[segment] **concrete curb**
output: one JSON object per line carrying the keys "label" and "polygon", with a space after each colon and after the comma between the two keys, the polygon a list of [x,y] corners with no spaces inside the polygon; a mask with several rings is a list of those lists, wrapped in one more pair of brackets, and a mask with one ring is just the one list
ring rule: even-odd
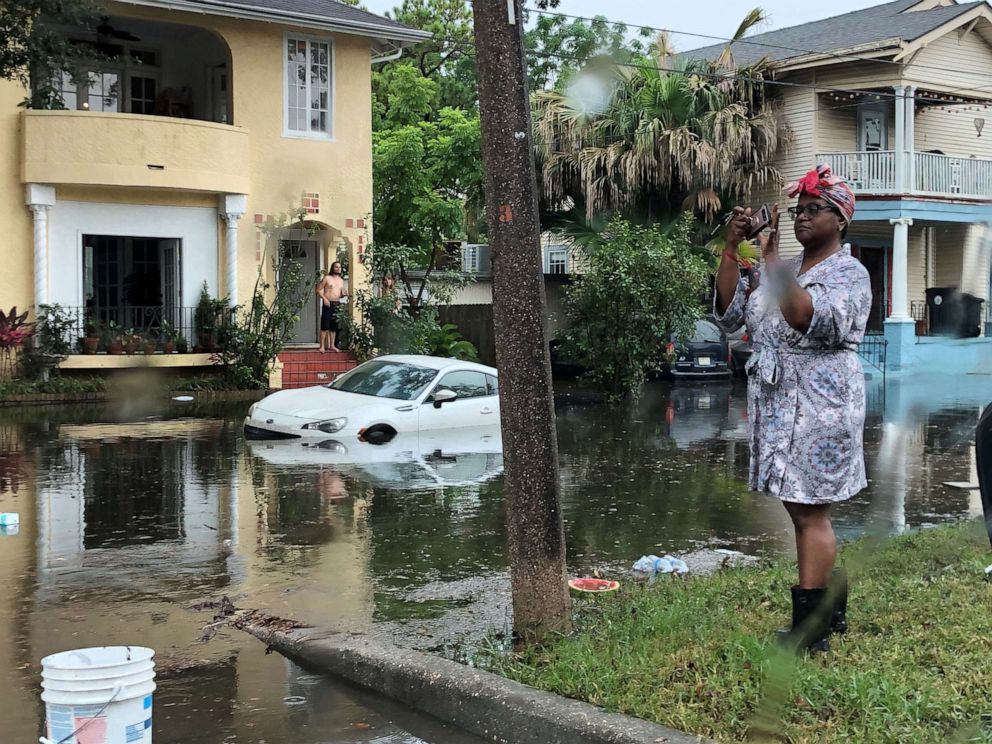
{"label": "concrete curb", "polygon": [[490,741],[506,744],[665,744],[704,744],[708,740],[624,715],[609,713],[591,705],[535,689],[496,675],[440,658],[371,641],[362,637],[338,632],[303,629],[284,631],[257,625],[248,625],[243,628],[284,655],[396,700]]}

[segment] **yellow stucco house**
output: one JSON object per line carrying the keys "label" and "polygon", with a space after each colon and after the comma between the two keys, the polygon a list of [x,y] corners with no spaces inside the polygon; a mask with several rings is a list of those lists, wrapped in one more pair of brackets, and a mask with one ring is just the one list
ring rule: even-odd
{"label": "yellow stucco house", "polygon": [[[0,193],[9,207],[3,212],[3,305],[25,307],[53,303],[128,327],[147,327],[148,316],[163,317],[188,332],[204,281],[212,296],[248,301],[268,244],[315,272],[348,250],[352,283],[364,281],[360,257],[370,234],[367,222],[372,206],[371,67],[429,35],[334,0],[132,0],[109,3],[96,33],[67,35],[97,45],[114,61],[87,66],[89,88],[75,85],[67,74],[60,83],[65,110],[24,110],[25,89],[0,80]],[[302,206],[319,233],[288,230],[269,239],[258,229],[268,218]],[[316,299],[302,316],[293,341],[304,343],[317,341]]]}

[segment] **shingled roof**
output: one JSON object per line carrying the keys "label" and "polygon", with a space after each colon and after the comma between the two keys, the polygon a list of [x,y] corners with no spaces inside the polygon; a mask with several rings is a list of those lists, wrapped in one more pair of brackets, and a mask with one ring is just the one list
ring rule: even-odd
{"label": "shingled roof", "polygon": [[[736,63],[741,66],[751,65],[764,57],[776,63],[784,63],[791,59],[818,54],[829,54],[855,49],[863,52],[874,44],[880,49],[917,39],[976,7],[986,5],[985,0],[915,11],[907,9],[920,4],[920,0],[897,0],[888,3],[796,26],[760,33],[733,44],[732,49]],[[717,44],[681,53],[680,57],[700,59],[715,59],[725,48],[727,44]]]}
{"label": "shingled roof", "polygon": [[127,3],[184,9],[209,14],[256,18],[309,27],[319,27],[398,42],[414,42],[430,38],[430,33],[408,27],[393,20],[335,0],[120,0]]}

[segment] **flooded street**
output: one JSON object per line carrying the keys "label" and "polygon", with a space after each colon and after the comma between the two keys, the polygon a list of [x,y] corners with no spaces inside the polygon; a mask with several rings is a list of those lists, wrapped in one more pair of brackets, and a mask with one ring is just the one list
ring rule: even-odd
{"label": "flooded street", "polygon": [[[505,539],[499,430],[469,430],[452,439],[398,439],[384,447],[244,441],[240,429],[247,403],[209,405],[170,403],[156,410],[121,411],[103,406],[0,409],[0,511],[20,513],[17,532],[0,535],[0,623],[0,709],[10,741],[35,741],[43,728],[39,660],[48,653],[83,646],[132,643],[155,648],[159,675],[154,717],[155,742],[291,742],[298,744],[353,742],[471,742],[475,739],[360,691],[319,678],[274,654],[249,635],[225,627],[211,628],[212,613],[190,609],[196,603],[226,594],[238,608],[257,608],[312,624],[379,633],[410,646],[456,654],[451,645],[503,627],[506,619]],[[651,384],[637,404],[618,413],[585,401],[583,393],[559,390],[558,421],[569,568],[580,574],[600,566],[620,571],[642,554],[725,547],[759,555],[789,554],[792,538],[786,513],[777,501],[747,492],[746,389],[740,384],[678,386]],[[895,532],[981,514],[978,492],[944,487],[944,481],[974,481],[974,430],[981,408],[992,399],[992,377],[908,382],[870,380],[866,446],[871,488],[835,512],[838,535],[847,539],[877,528]]]}

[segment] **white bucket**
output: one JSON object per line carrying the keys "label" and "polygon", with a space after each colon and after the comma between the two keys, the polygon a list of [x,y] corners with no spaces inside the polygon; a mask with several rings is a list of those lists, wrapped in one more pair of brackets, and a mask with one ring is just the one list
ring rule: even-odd
{"label": "white bucket", "polygon": [[156,687],[152,649],[134,646],[88,648],[59,653],[43,658],[42,699],[46,704],[47,738],[40,740],[47,744],[152,744],[152,695]]}

